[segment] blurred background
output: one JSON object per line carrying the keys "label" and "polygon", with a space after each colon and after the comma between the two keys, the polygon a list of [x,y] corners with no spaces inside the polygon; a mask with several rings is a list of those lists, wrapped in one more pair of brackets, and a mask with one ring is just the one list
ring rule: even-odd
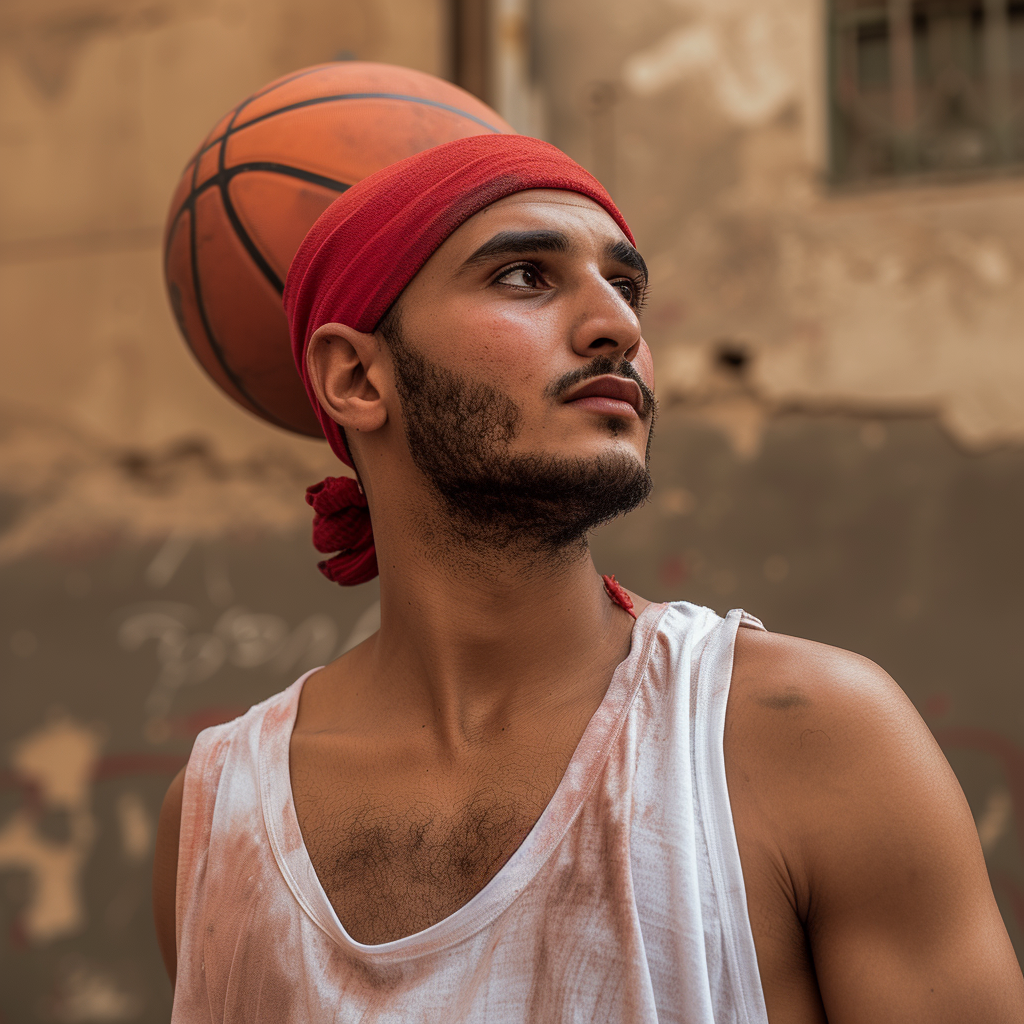
{"label": "blurred background", "polygon": [[0,29],[0,1022],[155,1022],[168,1020],[171,996],[152,933],[148,874],[161,795],[201,727],[228,719],[375,630],[376,585],[338,589],[317,573],[302,489],[333,468],[326,445],[284,434],[235,407],[198,369],[177,332],[162,286],[160,233],[180,169],[218,116],[272,78],[311,63],[359,58],[401,64],[452,79],[483,98],[522,131],[554,142],[597,174],[620,203],[653,272],[645,332],[655,355],[662,411],[653,457],[652,503],[594,537],[597,564],[649,598],[746,607],[774,629],[853,649],[879,662],[907,690],[950,759],[972,804],[999,904],[1019,954],[1024,952],[1024,541],[1024,4],[1015,0],[242,0],[2,0]]}

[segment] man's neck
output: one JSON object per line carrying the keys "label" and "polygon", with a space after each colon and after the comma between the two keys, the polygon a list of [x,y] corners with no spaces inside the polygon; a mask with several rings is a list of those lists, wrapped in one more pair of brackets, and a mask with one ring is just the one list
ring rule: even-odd
{"label": "man's neck", "polygon": [[[593,712],[605,692],[615,667],[629,652],[633,618],[609,599],[586,546],[561,557],[502,552],[484,560],[446,558],[443,565],[420,544],[399,544],[400,554],[385,540],[379,551],[382,626],[378,635],[352,654],[352,666],[388,704],[389,713],[430,729],[443,745],[455,750],[497,734],[515,719]],[[637,613],[646,602],[638,599]]]}

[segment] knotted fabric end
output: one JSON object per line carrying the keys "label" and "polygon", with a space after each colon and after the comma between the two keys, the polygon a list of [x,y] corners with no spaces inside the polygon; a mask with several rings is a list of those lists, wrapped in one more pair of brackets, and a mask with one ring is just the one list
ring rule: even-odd
{"label": "knotted fabric end", "polygon": [[621,607],[635,619],[637,618],[632,600],[624,589],[616,580],[614,575],[603,575],[602,578],[606,592],[613,602]]}
{"label": "knotted fabric end", "polygon": [[377,576],[378,570],[370,516],[365,495],[356,480],[346,477],[328,477],[322,481],[306,489],[306,501],[314,509],[313,540],[315,548],[322,553],[337,552],[333,557],[317,563],[321,573],[333,582],[343,585],[356,585],[367,582]]}

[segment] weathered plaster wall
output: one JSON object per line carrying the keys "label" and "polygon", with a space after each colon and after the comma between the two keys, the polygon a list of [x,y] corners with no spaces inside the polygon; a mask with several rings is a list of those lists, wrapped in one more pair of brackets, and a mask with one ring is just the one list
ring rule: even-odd
{"label": "weathered plaster wall", "polygon": [[123,543],[70,553],[27,556],[0,567],[0,678],[3,686],[0,749],[0,1021],[53,1024],[159,1023],[169,1020],[171,993],[155,942],[149,893],[153,839],[162,796],[200,729],[234,717],[253,703],[283,689],[302,672],[325,662],[375,629],[376,591],[373,585],[344,591],[320,577],[305,531],[289,536],[204,541],[177,534],[158,544]]}
{"label": "weathered plaster wall", "polygon": [[[577,0],[553,0],[540,6],[543,67],[551,138],[610,179],[652,269],[653,290],[645,329],[656,355],[662,396],[682,398],[724,423],[734,420],[738,444],[757,445],[749,427],[780,406],[934,412],[958,443],[975,449],[1024,438],[1024,182],[1020,177],[942,187],[899,187],[871,192],[837,194],[827,187],[823,3],[819,0],[640,0],[630,5],[594,0],[581,20]],[[751,357],[748,396],[719,398],[713,353],[722,345],[744,347]]]}

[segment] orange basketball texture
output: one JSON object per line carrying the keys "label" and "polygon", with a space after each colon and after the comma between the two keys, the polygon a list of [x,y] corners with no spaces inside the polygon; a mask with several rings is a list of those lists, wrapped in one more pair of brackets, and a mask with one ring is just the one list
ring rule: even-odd
{"label": "orange basketball texture", "polygon": [[226,393],[252,412],[277,425],[301,434],[323,436],[293,362],[281,294],[291,260],[308,230],[339,193],[376,170],[425,149],[466,136],[514,130],[485,104],[456,86],[425,73],[388,65],[350,61],[311,67],[278,79],[237,106],[214,126],[185,169],[170,205],[164,244],[166,285],[177,323],[200,364]]}

